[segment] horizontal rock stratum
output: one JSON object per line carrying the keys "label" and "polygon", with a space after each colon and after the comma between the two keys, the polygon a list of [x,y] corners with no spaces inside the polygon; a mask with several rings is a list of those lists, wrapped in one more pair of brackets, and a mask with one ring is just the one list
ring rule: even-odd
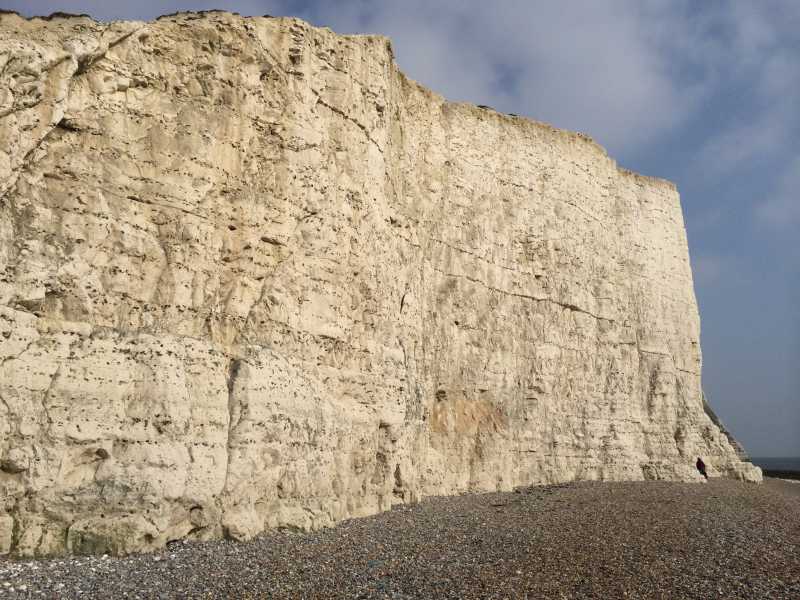
{"label": "horizontal rock stratum", "polygon": [[88,17],[0,18],[0,551],[21,555],[147,551],[179,538],[251,537],[268,528],[316,528],[428,496],[577,480],[699,479],[693,464],[702,455],[712,474],[760,481],[760,470],[743,460],[702,399],[700,373],[699,320],[679,199],[673,184],[623,171],[588,137],[481,107],[447,101],[402,75],[386,37],[338,35],[292,18],[249,18],[214,12],[167,16],[153,22],[96,23]]}

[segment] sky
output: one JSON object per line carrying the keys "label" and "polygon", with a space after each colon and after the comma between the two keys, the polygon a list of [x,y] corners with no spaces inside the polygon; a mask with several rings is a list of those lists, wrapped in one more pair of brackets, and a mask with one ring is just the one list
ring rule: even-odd
{"label": "sky", "polygon": [[135,2],[94,1],[0,0],[0,7],[30,16],[58,11],[89,14],[99,20],[148,19],[180,10],[226,9],[248,15],[297,16],[340,33],[373,33],[391,36],[398,64],[410,77],[451,99],[481,104],[591,135],[625,168],[675,181],[681,195],[702,325],[703,387],[719,417],[753,456],[800,456],[800,115],[800,0],[739,0],[735,2],[679,0],[497,0],[491,3],[468,0],[339,1],[242,0]]}

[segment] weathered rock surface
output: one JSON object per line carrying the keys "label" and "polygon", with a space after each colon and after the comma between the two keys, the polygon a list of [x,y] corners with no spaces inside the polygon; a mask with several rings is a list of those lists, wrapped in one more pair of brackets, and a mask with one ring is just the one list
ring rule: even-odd
{"label": "weathered rock surface", "polygon": [[469,105],[450,103],[401,75],[385,37],[341,36],[294,19],[248,18],[218,12],[105,25],[86,18],[25,19],[9,13],[0,19],[0,551],[25,555],[149,550],[177,538],[250,537],[269,527],[315,528],[426,496],[583,479],[699,479],[692,464],[702,455],[712,474],[759,480],[760,471],[742,459],[704,409],[700,383],[699,321],[678,194],[672,184],[621,170],[598,145],[581,135]]}

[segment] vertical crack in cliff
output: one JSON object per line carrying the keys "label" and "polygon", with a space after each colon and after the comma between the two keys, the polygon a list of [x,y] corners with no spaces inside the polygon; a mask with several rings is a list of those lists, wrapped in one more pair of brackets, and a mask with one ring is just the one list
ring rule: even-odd
{"label": "vertical crack in cliff", "polygon": [[[303,209],[305,213],[296,220],[294,228],[289,236],[287,245],[279,244],[272,244],[285,248],[285,254],[277,260],[269,272],[262,275],[263,279],[257,299],[250,305],[246,314],[242,322],[242,330],[237,332],[237,341],[246,327],[252,316],[254,309],[263,303],[265,297],[276,274],[281,266],[292,258],[299,248],[295,240],[299,227],[310,218],[317,215],[319,211],[311,211],[307,209]],[[272,239],[266,243],[273,243]]]}
{"label": "vertical crack in cliff", "polygon": [[228,487],[228,479],[232,457],[232,436],[234,427],[238,424],[240,413],[239,407],[235,398],[235,389],[236,383],[243,360],[238,358],[232,358],[229,363],[227,377],[228,407],[228,412],[229,418],[227,432],[226,448],[227,456],[223,487],[222,492],[224,493]]}
{"label": "vertical crack in cliff", "polygon": [[6,415],[10,423],[10,419],[12,415],[12,411],[10,406],[2,394],[0,394],[0,403],[4,406],[6,411]]}
{"label": "vertical crack in cliff", "polygon": [[420,418],[422,411],[422,399],[418,392],[418,388],[411,363],[410,357],[405,344],[402,338],[398,336],[397,341],[403,352],[403,364],[405,372],[406,409],[404,419],[405,423],[410,423]]}
{"label": "vertical crack in cliff", "polygon": [[48,438],[52,438],[52,432],[51,432],[53,421],[49,411],[48,402],[58,380],[61,375],[63,363],[59,363],[55,371],[51,377],[48,387],[44,393],[41,401],[43,413],[46,423],[44,435]]}

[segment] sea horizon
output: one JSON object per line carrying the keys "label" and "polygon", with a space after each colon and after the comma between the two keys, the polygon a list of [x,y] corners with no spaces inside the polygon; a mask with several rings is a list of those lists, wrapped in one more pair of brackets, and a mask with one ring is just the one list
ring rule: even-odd
{"label": "sea horizon", "polygon": [[782,457],[757,457],[753,456],[751,459],[752,463],[760,467],[765,470],[773,470],[796,471],[800,472],[800,457],[796,456]]}

